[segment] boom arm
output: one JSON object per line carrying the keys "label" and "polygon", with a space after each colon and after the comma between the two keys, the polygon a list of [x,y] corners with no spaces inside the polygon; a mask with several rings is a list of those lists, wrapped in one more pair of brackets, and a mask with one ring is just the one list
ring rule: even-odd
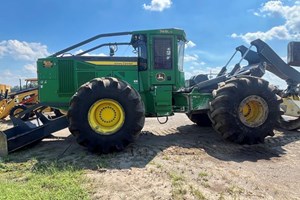
{"label": "boom arm", "polygon": [[273,49],[260,39],[258,39],[251,42],[251,45],[255,46],[257,49],[257,53],[260,58],[261,62],[266,64],[266,69],[280,78],[286,81],[290,86],[291,82],[294,86],[294,84],[299,84],[300,82],[300,72],[299,72],[287,64],[275,53]]}
{"label": "boom arm", "polygon": [[[247,60],[249,65],[260,63],[260,58],[255,51],[253,51],[249,49],[243,45],[236,47],[236,51],[239,51],[246,61]],[[246,55],[244,54],[247,53]],[[247,52],[248,50],[248,54]]]}

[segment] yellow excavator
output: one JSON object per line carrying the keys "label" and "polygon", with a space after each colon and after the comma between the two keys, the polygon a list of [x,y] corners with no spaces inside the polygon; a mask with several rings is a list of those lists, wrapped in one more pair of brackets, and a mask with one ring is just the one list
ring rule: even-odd
{"label": "yellow excavator", "polygon": [[[8,115],[12,114],[15,115],[27,109],[28,106],[31,106],[37,103],[38,103],[38,93],[37,80],[36,78],[32,78],[30,79],[25,79],[26,84],[24,89],[20,89],[20,91],[12,93],[11,92],[10,94],[8,89],[5,90],[5,93],[1,93],[0,98],[0,119],[5,119]],[[22,120],[23,118],[25,120],[29,118],[29,113],[25,114],[27,115],[22,116]]]}

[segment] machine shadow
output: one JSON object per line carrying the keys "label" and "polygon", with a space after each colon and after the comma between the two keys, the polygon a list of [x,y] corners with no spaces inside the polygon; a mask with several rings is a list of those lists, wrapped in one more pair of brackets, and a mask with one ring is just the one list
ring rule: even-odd
{"label": "machine shadow", "polygon": [[129,169],[133,167],[138,168],[143,168],[153,160],[158,155],[175,155],[171,152],[165,151],[166,149],[179,147],[189,149],[191,152],[194,149],[200,149],[208,155],[220,160],[227,161],[241,162],[248,161],[255,162],[259,160],[267,160],[281,156],[286,153],[284,146],[290,143],[300,140],[300,132],[290,132],[286,131],[278,136],[266,138],[265,143],[256,145],[240,145],[225,141],[218,134],[214,132],[212,128],[205,128],[194,125],[186,125],[180,127],[157,132],[143,131],[135,143],[128,146],[124,151],[108,154],[93,154],[88,152],[87,149],[77,144],[73,136],[52,136],[35,145],[11,154],[5,159],[5,162],[24,162],[35,159],[36,165],[56,163],[57,164],[71,166],[77,169],[88,169],[92,170],[113,169]]}

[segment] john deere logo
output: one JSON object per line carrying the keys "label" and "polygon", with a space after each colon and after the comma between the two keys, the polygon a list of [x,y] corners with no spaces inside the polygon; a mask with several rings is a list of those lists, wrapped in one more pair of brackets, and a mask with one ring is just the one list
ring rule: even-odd
{"label": "john deere logo", "polygon": [[163,73],[160,73],[156,74],[156,77],[157,81],[165,81],[165,77],[167,76]]}
{"label": "john deere logo", "polygon": [[53,65],[54,64],[50,61],[45,60],[44,62],[43,60],[43,66],[46,68],[51,68]]}

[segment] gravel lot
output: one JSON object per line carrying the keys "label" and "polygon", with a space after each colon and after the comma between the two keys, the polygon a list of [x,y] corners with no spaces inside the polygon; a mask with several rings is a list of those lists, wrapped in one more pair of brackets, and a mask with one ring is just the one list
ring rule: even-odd
{"label": "gravel lot", "polygon": [[85,187],[89,188],[92,199],[281,199],[300,199],[300,133],[287,131],[277,130],[275,136],[267,138],[264,144],[254,145],[238,145],[225,141],[211,128],[196,127],[184,114],[177,114],[169,118],[169,122],[163,125],[159,124],[156,119],[147,119],[142,133],[135,143],[129,146],[125,151],[106,155],[97,155],[89,153],[86,149],[78,145],[67,129],[55,133],[54,137],[45,139],[33,147],[18,152],[16,153],[22,155],[24,160],[34,157],[41,162],[55,160],[72,164],[85,170],[87,181]]}

